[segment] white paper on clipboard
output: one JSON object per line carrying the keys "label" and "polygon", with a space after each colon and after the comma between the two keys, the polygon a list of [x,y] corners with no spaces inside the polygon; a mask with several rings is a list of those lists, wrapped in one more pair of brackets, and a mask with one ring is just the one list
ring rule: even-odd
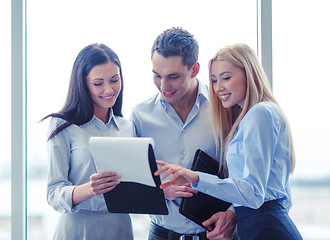
{"label": "white paper on clipboard", "polygon": [[98,172],[105,171],[113,171],[120,175],[119,181],[136,182],[154,187],[156,187],[150,168],[148,155],[149,145],[154,146],[154,142],[152,138],[147,138],[115,137],[91,137],[89,140],[89,146],[96,168]]}

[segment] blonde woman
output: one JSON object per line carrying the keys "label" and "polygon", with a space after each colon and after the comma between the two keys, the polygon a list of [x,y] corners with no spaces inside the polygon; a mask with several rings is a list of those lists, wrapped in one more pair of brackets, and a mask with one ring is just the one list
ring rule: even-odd
{"label": "blonde woman", "polygon": [[288,211],[292,205],[289,180],[289,175],[293,172],[295,164],[295,157],[289,125],[280,107],[274,97],[265,74],[253,50],[245,44],[238,44],[222,48],[209,63],[210,81],[210,95],[211,109],[215,139],[223,143],[220,148],[221,162],[228,178],[220,179],[216,176],[189,170],[176,165],[172,165],[159,161],[162,168],[156,172],[157,175],[164,172],[163,179],[171,174],[171,179],[160,186],[165,187],[175,184],[191,183],[192,187],[197,190],[234,204],[236,215],[238,232],[240,239],[302,239],[301,235],[288,215]]}

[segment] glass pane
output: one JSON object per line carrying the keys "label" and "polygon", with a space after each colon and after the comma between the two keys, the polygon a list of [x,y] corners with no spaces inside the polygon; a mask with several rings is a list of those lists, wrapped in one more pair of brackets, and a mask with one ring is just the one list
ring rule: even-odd
{"label": "glass pane", "polygon": [[330,116],[328,108],[330,83],[328,74],[330,49],[330,41],[329,28],[330,16],[328,12],[330,2],[325,0],[305,1],[292,1],[278,0],[273,2],[273,31],[274,91],[291,124],[294,140],[297,160],[296,167],[292,180],[293,207],[290,213],[302,234],[304,239],[328,239],[330,234],[330,158],[327,150],[329,143],[330,128],[329,124]]}
{"label": "glass pane", "polygon": [[[51,239],[59,214],[47,205],[46,198],[47,155],[46,142],[46,133],[48,126],[48,121],[42,123],[38,122],[41,118],[50,113],[59,111],[65,101],[71,69],[78,52],[87,45],[96,42],[105,43],[117,52],[122,63],[125,84],[124,103],[123,109],[124,117],[128,117],[131,109],[135,104],[154,94],[157,90],[153,83],[150,55],[151,47],[156,36],[164,30],[173,26],[180,26],[194,34],[200,45],[200,59],[201,69],[199,76],[201,81],[208,83],[208,60],[214,55],[217,50],[226,45],[238,42],[244,42],[257,49],[256,0],[226,1],[207,1],[208,4],[202,4],[200,0],[169,0],[165,3],[151,0],[127,1],[99,1],[95,2],[75,0],[68,1],[60,0],[55,2],[51,1],[36,0],[27,2],[27,15],[28,43],[27,47],[28,111],[28,190],[28,240]],[[135,239],[147,239],[149,220],[148,215],[132,215],[134,230]]]}
{"label": "glass pane", "polygon": [[0,43],[0,49],[1,55],[0,62],[0,66],[2,78],[0,99],[2,116],[0,120],[0,130],[1,134],[0,145],[0,185],[1,193],[0,216],[0,239],[11,239],[11,169],[10,165],[11,153],[11,111],[10,107],[11,97],[11,49],[11,1],[7,0],[4,0],[0,2],[0,30],[1,34]]}

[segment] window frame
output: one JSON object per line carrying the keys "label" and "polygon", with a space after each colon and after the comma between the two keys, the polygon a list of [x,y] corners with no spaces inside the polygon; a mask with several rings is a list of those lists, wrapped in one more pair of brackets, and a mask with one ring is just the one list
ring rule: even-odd
{"label": "window frame", "polygon": [[12,0],[11,3],[11,239],[16,240],[26,240],[26,155],[26,86],[25,63],[25,46],[26,42],[25,31],[25,0]]}

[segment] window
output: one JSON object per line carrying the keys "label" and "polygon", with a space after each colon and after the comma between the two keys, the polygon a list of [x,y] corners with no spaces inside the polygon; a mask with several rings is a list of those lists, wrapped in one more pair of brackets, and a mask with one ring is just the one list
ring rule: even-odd
{"label": "window", "polygon": [[[156,36],[165,29],[174,26],[181,26],[195,35],[200,44],[200,58],[201,68],[199,79],[207,83],[207,62],[220,47],[237,42],[245,42],[257,50],[257,30],[256,23],[257,9],[255,0],[220,1],[212,0],[202,3],[196,0],[167,1],[165,5],[158,6],[153,0],[128,1],[122,2],[101,0],[91,5],[89,1],[68,1],[60,0],[55,3],[39,0],[26,2],[27,22],[27,113],[26,125],[27,129],[27,233],[29,239],[51,239],[58,214],[47,205],[45,195],[47,168],[46,139],[47,123],[38,123],[40,119],[48,113],[58,111],[64,103],[71,67],[76,56],[82,47],[93,42],[101,42],[107,44],[117,52],[122,62],[125,85],[123,116],[128,117],[131,107],[157,91],[152,82],[150,48]],[[329,178],[330,166],[327,151],[327,138],[330,134],[328,123],[329,115],[326,107],[329,84],[326,70],[328,61],[325,57],[330,54],[328,29],[329,16],[326,11],[329,7],[327,0],[303,1],[288,1],[278,0],[272,2],[273,14],[273,86],[275,95],[286,113],[292,128],[297,158],[297,167],[292,179],[292,188],[294,205],[290,213],[305,239],[326,239],[330,233],[327,227],[330,223],[330,182]],[[3,80],[0,98],[2,105],[1,131],[0,184],[3,193],[0,209],[0,239],[11,239],[10,208],[13,202],[11,198],[11,164],[10,140],[11,113],[10,56],[10,4],[17,1],[0,1],[1,56],[0,63]],[[133,222],[136,239],[146,239],[149,218],[144,215],[133,215]]]}
{"label": "window", "polygon": [[10,1],[0,1],[0,32],[1,30],[0,47],[1,56],[0,60],[1,78],[2,78],[0,99],[2,116],[0,122],[0,130],[1,134],[0,145],[0,187],[1,191],[0,218],[0,239],[10,239],[11,225],[11,214],[10,210],[11,202],[11,167],[10,163],[11,155],[11,131],[10,133],[11,125],[11,104],[10,106],[11,98],[11,80],[10,82],[11,74],[11,62],[10,51],[11,29]]}
{"label": "window", "polygon": [[[194,34],[200,44],[200,56],[201,70],[198,78],[207,83],[207,62],[220,47],[237,42],[245,42],[257,50],[256,4],[255,0],[220,1],[214,0],[203,2],[196,0],[166,1],[166,5],[158,6],[153,0],[127,1],[113,1],[101,0],[93,3],[77,0],[67,1],[61,0],[54,2],[36,0],[27,2],[27,82],[27,119],[22,120],[27,124],[27,166],[28,170],[27,189],[27,234],[29,239],[51,239],[58,214],[47,205],[45,195],[47,169],[46,136],[47,123],[37,123],[42,117],[61,108],[65,98],[71,67],[76,56],[82,47],[93,42],[102,42],[113,48],[118,54],[122,62],[125,83],[124,108],[124,115],[128,117],[131,107],[157,91],[152,82],[150,55],[150,48],[156,36],[165,29],[174,26],[181,26]],[[292,179],[292,187],[294,205],[290,213],[305,239],[325,239],[330,235],[329,228],[330,220],[329,157],[326,151],[330,129],[328,124],[329,114],[326,106],[329,83],[326,70],[329,61],[325,58],[330,54],[328,29],[329,17],[327,11],[329,4],[327,0],[304,1],[294,0],[290,1],[279,0],[272,1],[273,19],[273,84],[274,92],[285,112],[291,124],[297,154],[297,167]],[[11,225],[10,205],[16,207],[11,196],[11,169],[16,163],[11,162],[11,118],[11,89],[10,80],[11,58],[10,53],[11,3],[26,2],[22,0],[2,0],[0,4],[1,55],[2,91],[0,98],[2,105],[0,156],[0,184],[2,192],[0,211],[0,239],[11,239],[10,229],[17,230],[17,226]],[[146,239],[149,218],[144,215],[134,215],[133,222],[136,239]]]}
{"label": "window", "polygon": [[292,180],[293,207],[290,213],[305,239],[327,239],[330,234],[329,226],[330,222],[330,159],[328,149],[330,132],[329,121],[330,114],[328,110],[330,82],[328,74],[330,49],[330,36],[328,32],[330,18],[328,11],[330,3],[324,0],[308,1],[293,1],[275,0],[273,5],[273,87],[275,95],[283,108],[290,122],[293,134],[297,160],[296,167]]}
{"label": "window", "polygon": [[[59,111],[64,103],[67,92],[71,68],[78,53],[82,48],[91,43],[98,42],[104,43],[111,47],[118,55],[122,63],[124,82],[125,86],[123,112],[125,117],[129,116],[130,110],[135,104],[158,92],[152,81],[150,49],[157,35],[166,29],[175,26],[181,26],[194,34],[200,45],[200,59],[201,69],[199,76],[201,81],[208,83],[208,60],[223,46],[237,42],[244,42],[257,49],[256,0],[228,1],[211,1],[203,2],[195,0],[184,0],[180,1],[168,0],[166,4],[158,5],[153,0],[127,1],[100,1],[94,2],[74,0],[70,1],[61,0],[56,2],[37,0],[27,2],[27,84],[28,116],[27,120],[28,138],[28,153],[27,157],[28,169],[27,201],[28,223],[28,238],[33,240],[42,239],[50,239],[56,224],[58,213],[48,206],[46,200],[47,151],[46,144],[46,134],[49,122],[39,123],[40,119],[49,113]],[[133,223],[136,239],[146,239],[149,225],[149,217],[145,215],[133,215]]]}

